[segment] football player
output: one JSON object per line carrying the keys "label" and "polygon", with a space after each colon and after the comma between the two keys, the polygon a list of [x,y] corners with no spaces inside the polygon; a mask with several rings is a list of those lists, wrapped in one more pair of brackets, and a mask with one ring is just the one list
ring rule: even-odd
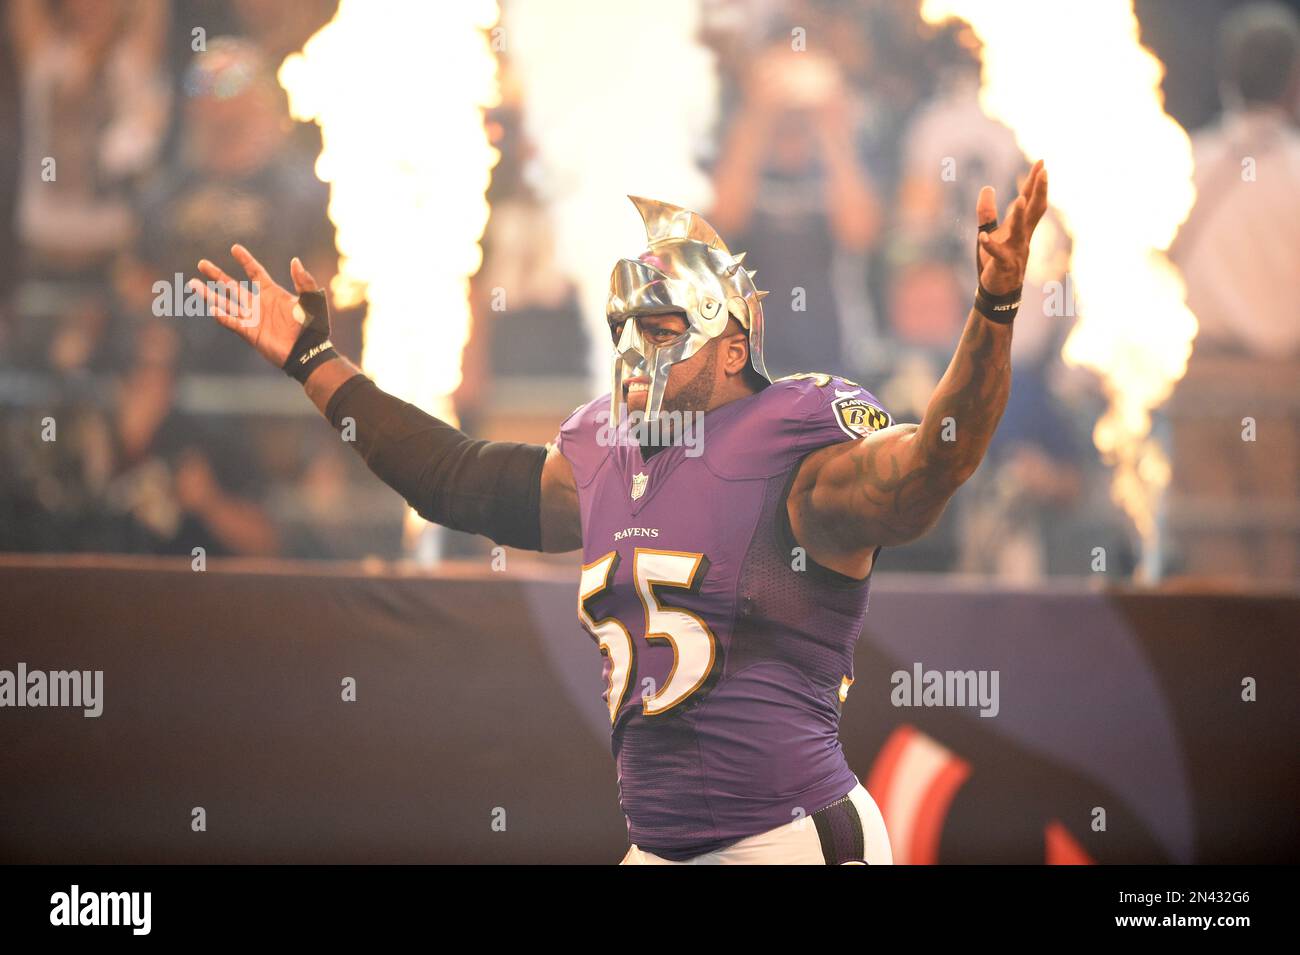
{"label": "football player", "polygon": [[578,619],[604,656],[605,693],[623,810],[630,830],[626,863],[890,863],[889,841],[880,813],[846,761],[838,737],[839,712],[853,679],[853,650],[866,613],[870,576],[881,548],[905,543],[925,533],[980,463],[1007,401],[1010,385],[1010,342],[1033,231],[1047,206],[1047,174],[1039,161],[998,225],[993,190],[985,186],[978,199],[977,287],[960,342],[919,423],[895,425],[875,397],[855,383],[819,370],[771,381],[764,366],[762,296],[742,261],[698,214],[662,202],[632,198],[647,228],[647,248],[614,267],[606,310],[613,347],[611,391],[574,410],[547,446],[478,440],[384,392],[332,347],[324,295],[297,258],[290,264],[296,295],[276,284],[260,263],[241,245],[231,250],[256,287],[250,293],[207,259],[198,264],[209,285],[194,280],[216,318],[296,379],[334,427],[355,423],[355,446],[371,469],[428,520],[516,547],[553,552],[583,549],[577,604]]}

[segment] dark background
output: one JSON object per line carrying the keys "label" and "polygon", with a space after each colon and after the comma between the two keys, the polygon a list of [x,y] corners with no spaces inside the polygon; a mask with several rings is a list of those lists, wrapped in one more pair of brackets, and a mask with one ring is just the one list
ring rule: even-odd
{"label": "dark background", "polygon": [[[5,709],[0,716],[0,861],[55,863],[198,862],[617,862],[626,848],[600,683],[600,656],[572,618],[573,580],[452,568],[439,579],[249,566],[195,573],[185,564],[123,560],[82,566],[8,559],[0,563],[0,635],[5,667],[103,669],[105,703],[99,719],[66,709]],[[895,577],[877,584],[843,715],[842,736],[850,764],[882,805],[898,862],[1294,863],[1300,856],[1297,669],[1300,598],[1087,591],[1073,586],[1034,594]],[[890,674],[917,661],[933,669],[998,669],[1001,710],[993,720],[956,708],[900,709],[890,704]],[[959,780],[931,815],[937,849],[928,855],[909,837],[926,813],[895,796],[882,772],[882,753],[905,740],[942,752]],[[357,679],[357,703],[340,702],[340,680]],[[1240,701],[1245,676],[1258,681],[1258,703]],[[207,832],[189,831],[194,806],[207,811]],[[1106,809],[1107,832],[1090,830],[1093,807]],[[490,827],[496,808],[505,809],[505,832]]]}

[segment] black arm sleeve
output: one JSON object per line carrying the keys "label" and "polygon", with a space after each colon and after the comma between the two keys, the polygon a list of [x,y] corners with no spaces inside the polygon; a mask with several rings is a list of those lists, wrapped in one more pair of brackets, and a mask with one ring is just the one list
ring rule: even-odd
{"label": "black arm sleeve", "polygon": [[541,445],[472,439],[454,427],[379,389],[370,378],[358,373],[339,387],[328,403],[325,415],[336,429],[352,428],[354,446],[372,472],[395,490],[425,519],[456,530],[485,535],[496,543],[531,550],[541,550],[540,514],[542,469],[548,451]]}

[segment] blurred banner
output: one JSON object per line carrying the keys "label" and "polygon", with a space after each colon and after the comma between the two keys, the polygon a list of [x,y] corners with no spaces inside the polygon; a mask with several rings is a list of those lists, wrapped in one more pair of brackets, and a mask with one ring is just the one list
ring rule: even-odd
{"label": "blurred banner", "polygon": [[[4,707],[0,719],[0,863],[193,862],[617,862],[627,846],[601,691],[600,656],[575,621],[573,575],[541,571],[505,575],[448,567],[439,579],[260,563],[235,563],[201,573],[165,560],[0,558],[0,671],[103,671],[102,715],[87,718],[79,708]],[[851,764],[881,805],[901,863],[1294,863],[1300,845],[1300,780],[1295,760],[1300,701],[1278,683],[1300,671],[1300,597],[1224,593],[1090,592],[1074,586],[1030,592],[885,576],[877,584],[843,712],[842,738]],[[995,692],[990,705],[924,706],[920,689],[899,689],[904,680],[933,671],[981,671]]]}

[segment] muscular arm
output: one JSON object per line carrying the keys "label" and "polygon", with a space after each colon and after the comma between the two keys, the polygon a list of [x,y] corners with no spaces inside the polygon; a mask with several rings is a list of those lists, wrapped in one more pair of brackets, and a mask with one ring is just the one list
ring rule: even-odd
{"label": "muscular arm", "polygon": [[952,362],[933,394],[920,424],[901,424],[871,434],[862,439],[821,448],[805,458],[789,494],[788,507],[793,533],[816,561],[850,576],[864,577],[876,547],[900,544],[917,538],[935,524],[952,495],[976,470],[991,440],[1009,397],[1011,327],[994,324],[972,309]]}
{"label": "muscular arm", "polygon": [[[933,393],[919,425],[899,425],[873,433],[857,441],[828,446],[812,453],[803,460],[786,503],[793,533],[816,562],[854,577],[862,577],[870,571],[877,547],[905,543],[924,534],[937,521],[953,494],[978,468],[1005,409],[1011,388],[1011,326],[995,323],[972,308],[950,365]],[[1000,228],[980,238],[981,286],[999,295],[1022,287],[1030,237],[1047,204],[1045,170],[1037,162]],[[986,187],[979,200],[979,221],[995,222],[992,190]]]}

